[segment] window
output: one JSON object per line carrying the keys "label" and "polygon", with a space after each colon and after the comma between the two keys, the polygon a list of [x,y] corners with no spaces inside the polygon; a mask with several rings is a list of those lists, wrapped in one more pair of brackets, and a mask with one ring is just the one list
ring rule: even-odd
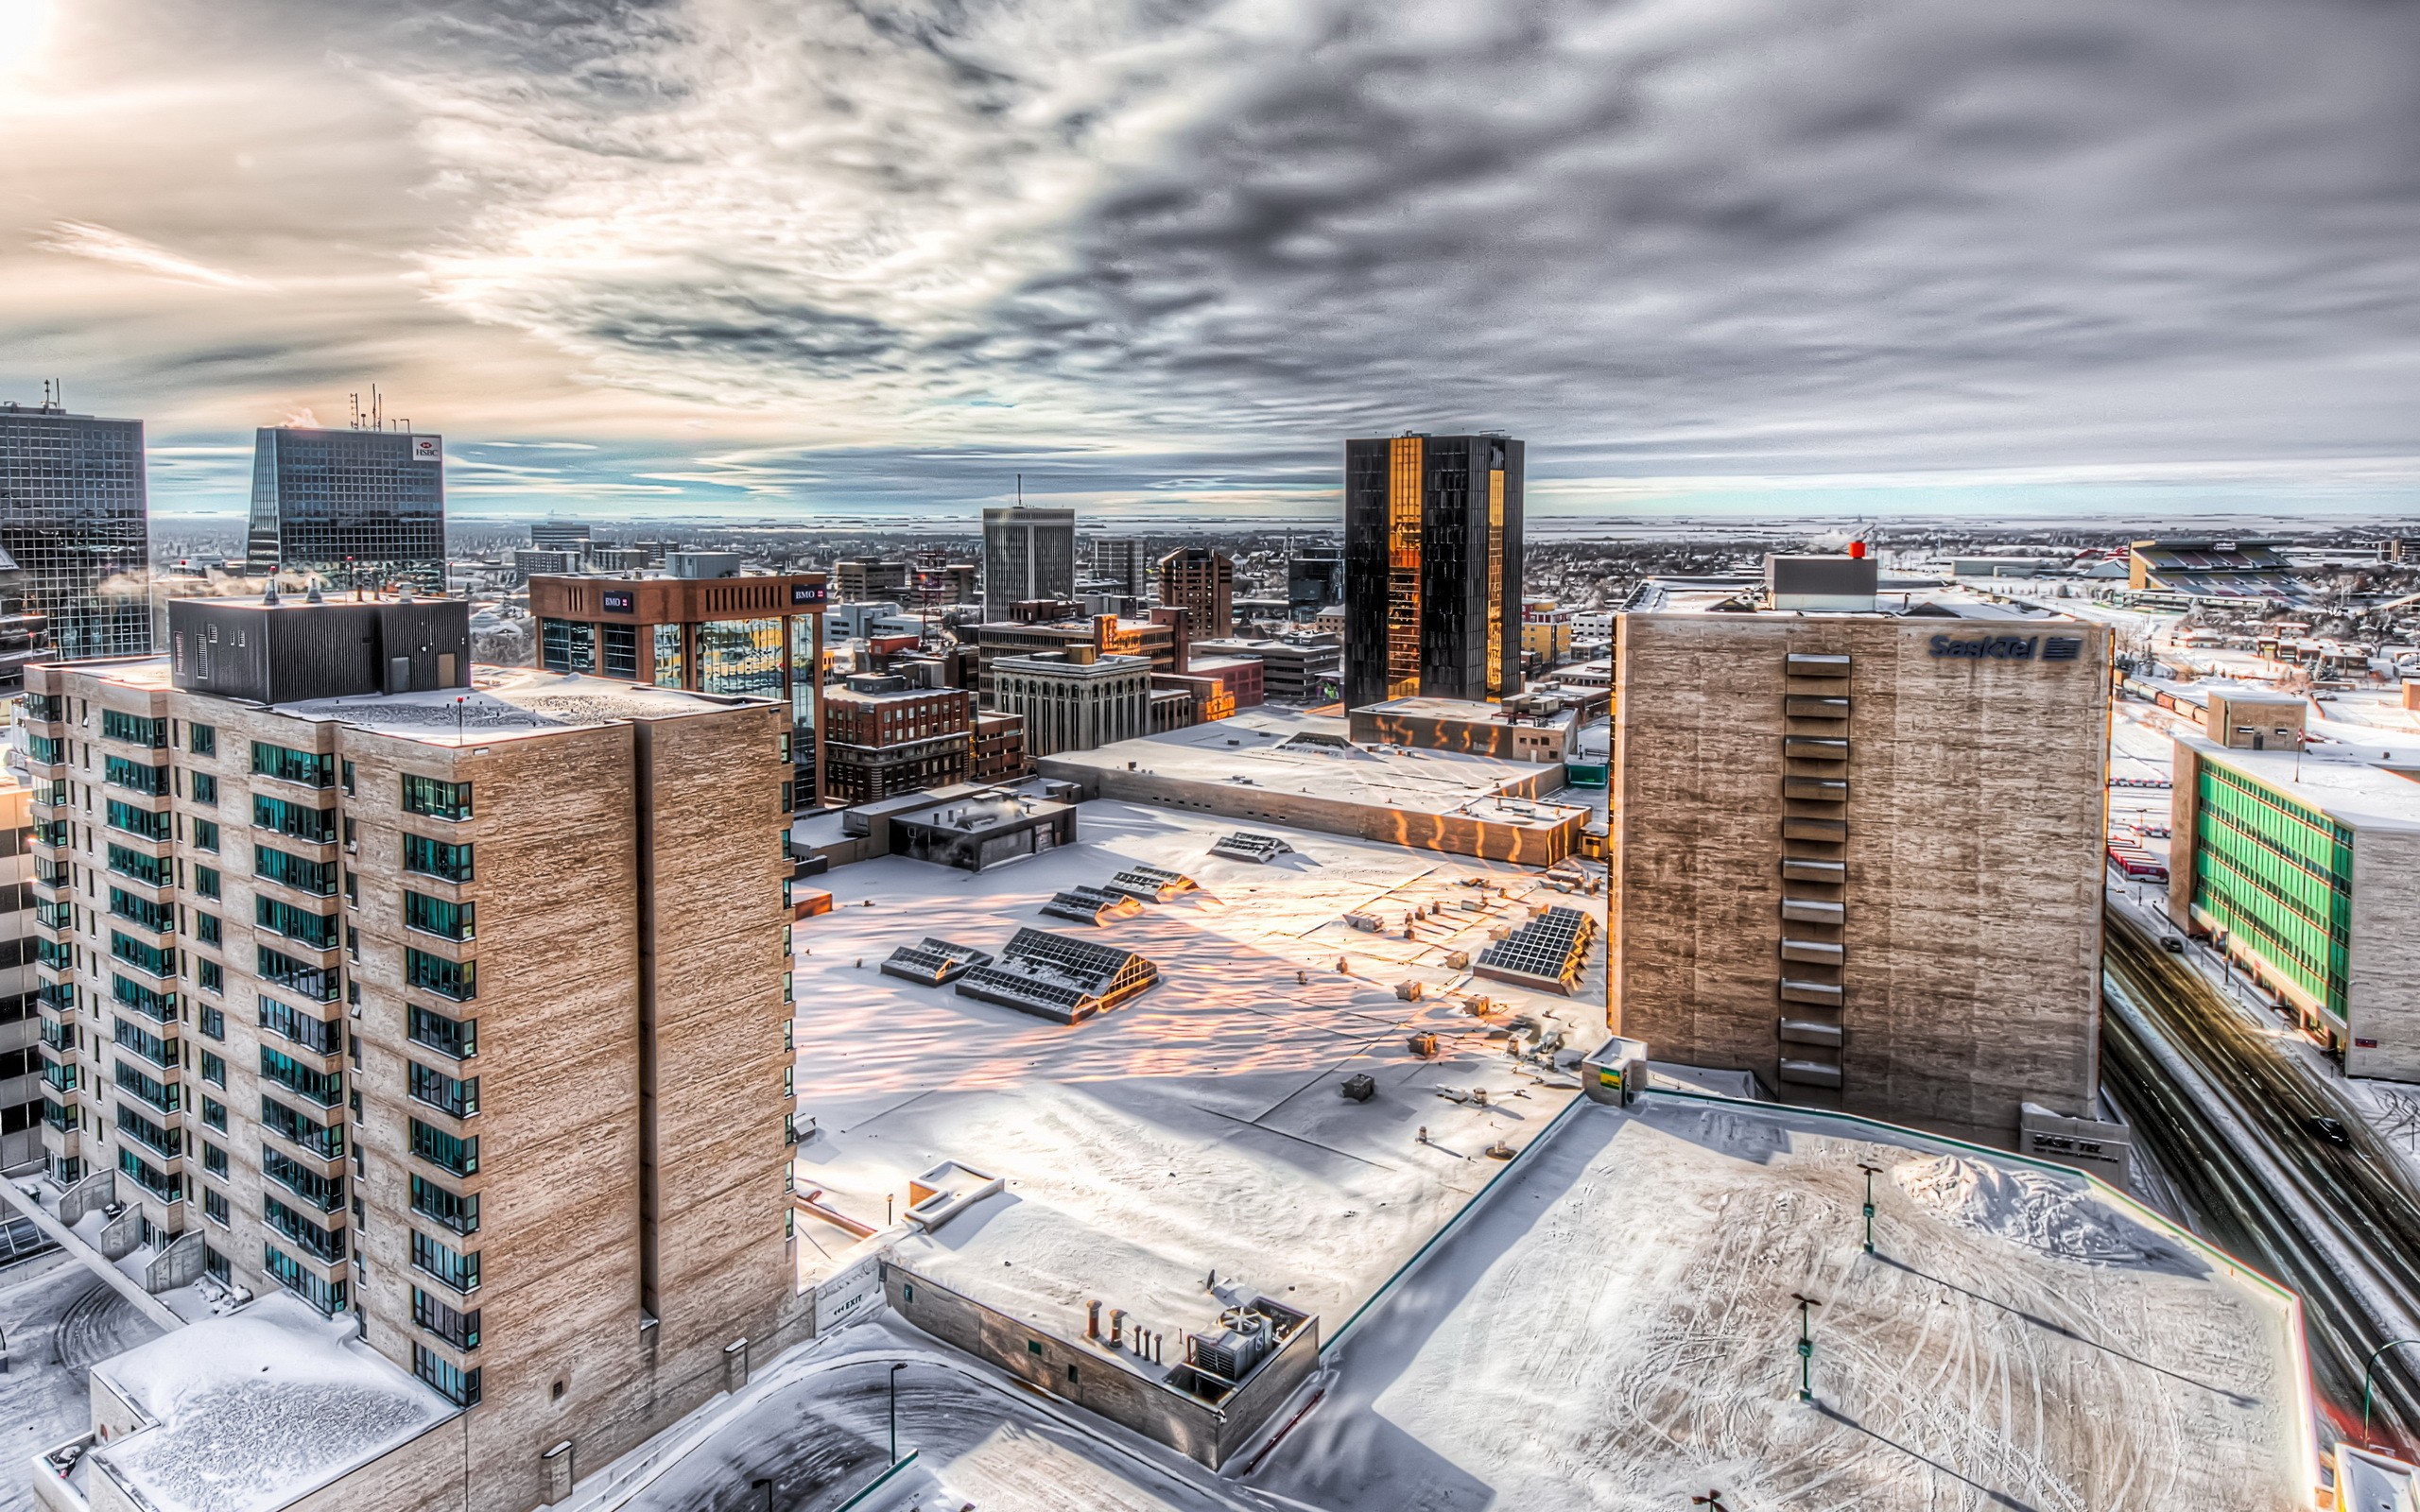
{"label": "window", "polygon": [[332,862],[310,861],[266,846],[254,845],[254,871],[257,876],[301,892],[320,896],[330,896],[336,891],[337,867]]}
{"label": "window", "polygon": [[218,799],[218,781],[214,775],[198,771],[191,774],[191,795],[197,804],[215,806]]}
{"label": "window", "polygon": [[154,1034],[139,1024],[123,1018],[113,1018],[113,1043],[119,1048],[128,1050],[157,1066],[172,1072],[182,1068],[181,1043],[178,1040]]}
{"label": "window", "polygon": [[343,791],[348,795],[355,794],[356,772],[354,761],[346,759],[340,762],[340,781]]}
{"label": "window", "polygon": [[225,1179],[229,1171],[229,1160],[227,1152],[222,1148],[204,1140],[201,1143],[203,1165],[206,1173]]}
{"label": "window", "polygon": [[540,630],[542,665],[547,670],[558,672],[590,672],[595,670],[595,653],[596,627],[590,624],[548,618],[541,621]]}
{"label": "window", "polygon": [[162,1112],[172,1113],[179,1111],[182,1106],[181,1085],[158,1081],[122,1058],[113,1062],[113,1080],[119,1089]]}
{"label": "window", "polygon": [[476,992],[475,962],[455,962],[407,946],[405,951],[406,977],[408,985],[459,1002],[474,1001]]}
{"label": "window", "polygon": [[319,788],[330,787],[334,780],[334,759],[333,755],[306,752],[256,741],[251,746],[252,774]]}
{"label": "window", "polygon": [[634,626],[608,625],[601,627],[601,672],[608,678],[634,681],[639,679],[638,628]]}
{"label": "window", "polygon": [[228,1125],[225,1105],[206,1096],[200,1099],[202,1121],[206,1126],[223,1132],[227,1130]]}
{"label": "window", "polygon": [[319,1072],[285,1055],[264,1046],[259,1051],[261,1074],[265,1079],[273,1081],[323,1107],[334,1108],[343,1099],[342,1074]]}
{"label": "window", "polygon": [[459,883],[473,881],[473,847],[469,844],[452,844],[407,833],[404,837],[404,864],[406,870]]}
{"label": "window", "polygon": [[216,1040],[223,1040],[225,1037],[224,1014],[220,1008],[204,1005],[199,1007],[198,1018],[200,1031],[205,1038]]}
{"label": "window", "polygon": [[190,722],[187,727],[189,741],[189,748],[192,754],[215,757],[216,750],[216,730],[214,726]]}
{"label": "window", "polygon": [[107,783],[154,797],[164,794],[168,790],[168,768],[141,764],[114,754],[104,757],[104,779]]}
{"label": "window", "polygon": [[786,645],[783,620],[776,618],[704,622],[697,627],[700,691],[715,695],[741,695],[778,698],[783,693]]}
{"label": "window", "polygon": [[122,1101],[115,1108],[115,1125],[122,1135],[148,1147],[166,1159],[176,1159],[182,1153],[181,1130],[154,1123]]}
{"label": "window", "polygon": [[473,816],[472,786],[469,782],[454,782],[423,776],[406,775],[403,779],[403,808],[407,813],[451,821],[467,819]]}
{"label": "window", "polygon": [[683,685],[682,630],[679,625],[664,624],[653,627],[653,680],[656,686],[677,688]]}
{"label": "window", "polygon": [[103,710],[102,732],[105,739],[120,741],[147,747],[164,747],[166,744],[166,721],[162,718],[147,718],[113,710]]}
{"label": "window", "polygon": [[29,758],[33,763],[47,765],[63,765],[66,759],[66,742],[60,737],[29,734],[27,740]]}
{"label": "window", "polygon": [[200,1073],[204,1081],[223,1089],[226,1085],[227,1075],[226,1064],[222,1057],[206,1050],[199,1053]]}
{"label": "window", "polygon": [[413,1266],[458,1293],[466,1294],[476,1290],[480,1283],[480,1257],[476,1252],[459,1253],[414,1230],[412,1236],[411,1258]]}
{"label": "window", "polygon": [[202,989],[215,993],[223,992],[223,969],[218,962],[206,959],[196,959],[198,983]]}
{"label": "window", "polygon": [[413,1347],[414,1369],[418,1377],[458,1405],[468,1406],[476,1404],[480,1399],[480,1369],[475,1367],[465,1370],[454,1365],[422,1345],[415,1343]]}
{"label": "window", "polygon": [[333,1055],[340,1048],[341,1029],[338,1022],[321,1020],[268,997],[258,998],[259,1026],[321,1055]]}
{"label": "window", "polygon": [[409,1201],[413,1211],[435,1221],[458,1234],[470,1235],[478,1229],[478,1196],[456,1194],[418,1175],[412,1175],[409,1181]]}
{"label": "window", "polygon": [[475,904],[469,902],[452,902],[406,890],[405,896],[406,928],[459,941],[466,941],[475,938]]}
{"label": "window", "polygon": [[230,1212],[228,1201],[223,1194],[205,1188],[202,1194],[203,1212],[206,1218],[221,1227],[230,1226]]}
{"label": "window", "polygon": [[264,1095],[262,1102],[262,1125],[269,1131],[321,1159],[334,1159],[344,1153],[341,1125],[323,1126]]}
{"label": "window", "polygon": [[164,1204],[183,1201],[182,1177],[162,1172],[130,1149],[120,1147],[119,1170]]}
{"label": "window", "polygon": [[116,1003],[133,1008],[161,1022],[173,1022],[179,1018],[176,993],[156,991],[122,976],[112,973],[112,998]]}
{"label": "window", "polygon": [[457,1060],[472,1059],[476,1054],[476,1021],[452,1019],[417,1005],[407,1007],[407,1034],[412,1042]]}
{"label": "window", "polygon": [[111,954],[116,958],[158,977],[167,978],[176,976],[176,950],[151,946],[112,929],[111,933]]}
{"label": "window", "polygon": [[171,886],[173,875],[172,864],[165,859],[154,858],[122,846],[110,844],[106,850],[108,868],[112,871],[156,887]]}
{"label": "window", "polygon": [[262,1169],[264,1177],[278,1183],[322,1211],[334,1211],[343,1205],[345,1182],[341,1177],[323,1176],[314,1172],[272,1145],[262,1146]]}
{"label": "window", "polygon": [[221,850],[221,832],[218,822],[197,817],[192,820],[193,832],[193,845],[198,850],[216,852]]}
{"label": "window", "polygon": [[409,1065],[409,1091],[413,1098],[458,1118],[475,1115],[478,1110],[478,1078],[459,1080],[412,1061]]}
{"label": "window", "polygon": [[409,1123],[411,1151],[415,1156],[458,1175],[474,1175],[477,1171],[478,1138],[456,1136],[413,1118]]}
{"label": "window", "polygon": [[216,868],[198,865],[193,868],[193,889],[198,897],[216,900],[221,897],[221,875]]}
{"label": "window", "polygon": [[170,815],[164,811],[156,813],[145,810],[118,799],[109,799],[106,806],[105,821],[109,827],[156,842],[164,842],[170,838]]}
{"label": "window", "polygon": [[346,1288],[344,1282],[324,1280],[305,1268],[302,1264],[273,1246],[264,1243],[263,1269],[279,1282],[299,1295],[323,1314],[332,1316],[344,1310]]}
{"label": "window", "polygon": [[256,895],[256,922],[262,929],[289,937],[313,948],[323,950],[335,948],[338,921],[334,916],[319,914],[264,895]]}
{"label": "window", "polygon": [[255,827],[315,843],[328,843],[334,838],[336,815],[333,810],[290,801],[267,795],[255,794],[252,799],[252,822]]}
{"label": "window", "polygon": [[173,933],[175,929],[174,910],[170,905],[155,902],[113,886],[109,891],[110,913],[156,933]]}
{"label": "window", "polygon": [[268,1226],[322,1262],[334,1262],[343,1258],[345,1251],[345,1234],[341,1228],[320,1227],[300,1211],[272,1196],[264,1196],[263,1216]]}
{"label": "window", "polygon": [[429,1292],[416,1286],[412,1290],[412,1311],[414,1322],[458,1349],[475,1349],[480,1342],[479,1311],[475,1309],[465,1314],[455,1309]]}
{"label": "window", "polygon": [[215,946],[223,945],[222,920],[216,915],[196,913],[193,917],[195,936],[199,942]]}
{"label": "window", "polygon": [[286,955],[267,946],[256,946],[257,974],[266,982],[313,1001],[333,1002],[338,989],[338,973]]}

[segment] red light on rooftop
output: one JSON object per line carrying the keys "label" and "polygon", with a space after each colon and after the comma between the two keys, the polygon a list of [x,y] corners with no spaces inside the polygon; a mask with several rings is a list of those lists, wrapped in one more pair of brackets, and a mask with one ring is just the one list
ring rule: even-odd
{"label": "red light on rooftop", "polygon": [[1853,541],[1848,544],[1847,553],[1852,559],[1863,559],[1867,554],[1867,544],[1861,541]]}

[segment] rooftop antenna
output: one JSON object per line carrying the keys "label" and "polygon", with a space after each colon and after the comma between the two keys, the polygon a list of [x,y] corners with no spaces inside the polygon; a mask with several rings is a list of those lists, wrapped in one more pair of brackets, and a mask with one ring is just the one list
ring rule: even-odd
{"label": "rooftop antenna", "polygon": [[383,414],[380,395],[377,386],[373,384],[371,391],[372,397],[371,428],[374,430],[383,430]]}
{"label": "rooftop antenna", "polygon": [[1021,472],[1015,474],[1016,486],[1016,504],[1018,507],[1022,507],[1022,484]]}

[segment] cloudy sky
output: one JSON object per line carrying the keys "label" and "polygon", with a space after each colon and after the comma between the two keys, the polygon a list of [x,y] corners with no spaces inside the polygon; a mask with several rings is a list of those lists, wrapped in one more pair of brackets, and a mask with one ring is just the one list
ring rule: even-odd
{"label": "cloudy sky", "polygon": [[1011,488],[1122,513],[1327,515],[1342,436],[1502,426],[1530,440],[1532,508],[1618,520],[1667,511],[2420,510],[2420,6],[2399,0],[0,0],[0,397],[31,400],[56,376],[71,406],[148,421],[158,513],[238,510],[254,425],[342,419],[355,390],[446,438],[457,513],[615,516],[959,513]]}

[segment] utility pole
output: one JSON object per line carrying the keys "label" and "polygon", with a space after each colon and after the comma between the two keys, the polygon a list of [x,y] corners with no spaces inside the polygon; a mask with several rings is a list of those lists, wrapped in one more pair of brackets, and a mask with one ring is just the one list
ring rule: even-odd
{"label": "utility pole", "polygon": [[1874,1178],[1882,1168],[1867,1163],[1860,1162],[1858,1169],[1865,1173],[1866,1185],[1863,1213],[1865,1231],[1863,1249],[1869,1255],[1875,1253],[1874,1224],[1876,1210],[1874,1196]]}
{"label": "utility pole", "polygon": [[1823,1305],[1820,1301],[1794,1292],[1791,1297],[1801,1305],[1801,1337],[1797,1345],[1797,1352],[1801,1361],[1801,1383],[1798,1400],[1811,1403],[1814,1400],[1811,1388],[1811,1359],[1813,1351],[1811,1337],[1811,1308]]}

